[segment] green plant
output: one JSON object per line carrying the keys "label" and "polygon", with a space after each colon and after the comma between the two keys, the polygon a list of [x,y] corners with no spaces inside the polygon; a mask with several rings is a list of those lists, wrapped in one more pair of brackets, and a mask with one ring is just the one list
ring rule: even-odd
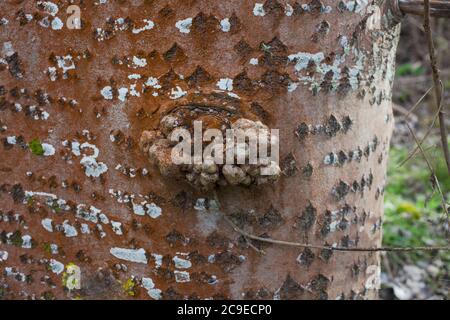
{"label": "green plant", "polygon": [[[390,149],[387,185],[385,191],[385,215],[383,229],[383,244],[387,246],[408,246],[447,245],[446,235],[442,228],[444,220],[443,211],[441,205],[441,200],[437,192],[433,192],[433,188],[430,182],[430,172],[423,157],[419,154],[401,166],[398,165],[408,156],[410,150],[405,147],[394,147]],[[442,189],[445,195],[450,192],[450,178],[447,173],[443,158],[438,148],[433,148],[426,151],[428,156],[434,167]],[[410,255],[411,259],[423,258],[431,253],[418,252]],[[442,259],[450,258],[449,253],[439,253]]]}
{"label": "green plant", "polygon": [[410,75],[415,76],[421,75],[425,73],[425,69],[422,65],[418,64],[405,63],[400,65],[399,65],[396,70],[396,75],[399,76],[406,76]]}
{"label": "green plant", "polygon": [[42,145],[39,139],[37,138],[36,138],[32,140],[28,145],[31,151],[34,155],[38,155],[40,156],[44,154],[44,150]]}

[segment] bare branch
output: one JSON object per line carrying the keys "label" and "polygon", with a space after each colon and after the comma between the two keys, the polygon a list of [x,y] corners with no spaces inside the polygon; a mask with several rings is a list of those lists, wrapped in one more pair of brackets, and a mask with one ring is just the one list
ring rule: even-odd
{"label": "bare branch", "polygon": [[327,246],[306,244],[275,239],[256,236],[245,231],[237,226],[225,215],[223,215],[224,218],[230,225],[234,230],[246,238],[262,242],[280,245],[313,249],[326,250],[341,252],[402,252],[425,251],[450,251],[450,246],[436,246],[414,247],[375,247],[371,248],[357,247],[351,248],[347,247]]}
{"label": "bare branch", "polygon": [[[449,175],[450,175],[450,153],[447,139],[447,135],[445,123],[445,115],[441,107],[442,101],[443,88],[441,85],[441,81],[438,68],[437,67],[437,60],[433,41],[431,28],[430,23],[430,0],[425,0],[424,5],[424,29],[426,34],[429,51],[431,67],[432,71],[435,93],[436,105],[438,110],[441,139],[443,151]],[[450,8],[450,1],[445,1],[446,5]],[[450,9],[447,13],[447,16],[450,16]],[[443,0],[438,2],[444,2]]]}
{"label": "bare branch", "polygon": [[[401,11],[406,14],[419,15],[424,15],[424,0],[398,0],[398,5]],[[431,16],[436,17],[441,17],[450,18],[450,2],[446,0],[442,1],[432,0],[434,1],[430,1],[430,7],[429,11]]]}
{"label": "bare branch", "polygon": [[[432,130],[435,126],[435,125],[438,120],[439,116],[439,112],[441,111],[442,105],[443,104],[441,104],[439,109],[438,109],[433,117],[433,120],[431,124],[425,134],[414,149],[408,156],[408,157],[399,164],[399,166],[402,166],[414,156],[416,155],[416,154],[419,150],[419,145],[422,146],[424,142],[432,131]],[[411,112],[418,106],[421,100],[419,100],[411,110]],[[441,81],[441,83],[441,88],[443,85]],[[427,91],[427,94],[431,89]],[[424,96],[420,99],[422,99],[426,96]]]}
{"label": "bare branch", "polygon": [[406,124],[408,128],[423,156],[431,173],[431,177],[433,180],[433,184],[438,191],[440,196],[441,202],[442,207],[447,219],[447,226],[449,223],[449,215],[445,197],[440,186],[439,180],[438,180],[433,167],[432,166],[421,144],[418,140],[416,135],[407,122],[406,123]]}

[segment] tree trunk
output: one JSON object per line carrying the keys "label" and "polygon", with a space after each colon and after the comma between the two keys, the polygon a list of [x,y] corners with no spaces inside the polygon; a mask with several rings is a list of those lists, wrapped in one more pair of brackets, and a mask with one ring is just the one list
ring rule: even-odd
{"label": "tree trunk", "polygon": [[[385,1],[265,1],[130,1],[80,1],[81,29],[77,29],[76,10],[60,4],[8,1],[0,3],[0,37],[2,48],[0,63],[0,114],[3,148],[0,154],[0,266],[4,275],[0,279],[0,298],[119,298],[160,299],[205,298],[300,299],[375,298],[379,274],[379,253],[362,252],[336,252],[248,241],[231,227],[224,215],[247,232],[279,240],[344,247],[375,247],[381,244],[386,163],[392,126],[391,93],[399,28]],[[280,165],[283,175],[273,184],[242,186],[217,186],[215,191],[200,192],[183,179],[162,175],[138,145],[142,132],[158,128],[161,118],[175,108],[200,104],[216,110],[227,106],[280,131]]]}

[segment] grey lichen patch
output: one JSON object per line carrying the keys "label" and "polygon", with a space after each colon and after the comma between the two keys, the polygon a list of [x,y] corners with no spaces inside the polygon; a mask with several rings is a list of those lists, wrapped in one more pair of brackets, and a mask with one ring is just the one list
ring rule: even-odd
{"label": "grey lichen patch", "polygon": [[369,3],[369,1],[367,0],[343,0],[338,3],[338,6],[339,10],[344,11],[354,12],[357,13],[364,14]]}
{"label": "grey lichen patch", "polygon": [[[130,18],[117,18],[109,17],[106,21],[101,27],[97,27],[94,31],[93,36],[96,41],[101,42],[113,39],[118,33],[122,32],[139,33],[138,31],[141,31],[141,29],[134,28],[135,22]],[[154,27],[152,22],[147,24],[149,26],[145,29],[150,29]]]}
{"label": "grey lichen patch", "polygon": [[[393,39],[397,34],[398,30],[390,25],[381,23],[381,9],[377,4],[369,5],[369,1],[361,1],[340,1],[337,7],[342,12],[350,12],[354,14],[359,14],[366,17],[357,25],[351,27],[353,34],[341,35],[338,39],[341,49],[330,53],[322,52],[303,52],[293,53],[288,56],[290,62],[295,63],[294,67],[299,83],[307,85],[315,96],[321,91],[325,93],[336,93],[344,95],[352,91],[357,92],[363,91],[375,83],[386,80],[391,81],[392,75],[392,58],[389,50],[380,50],[377,43],[392,43],[392,41],[377,41],[377,39]],[[316,30],[311,37],[311,41],[318,42],[326,36],[332,26],[324,20],[316,26]],[[300,8],[303,12],[323,11],[323,5],[321,10],[310,10],[321,6],[311,5],[293,6],[293,12],[300,12],[295,8]],[[373,39],[369,44],[360,43],[356,40],[364,31]],[[388,91],[380,87],[372,86],[376,91],[376,95],[389,95]]]}

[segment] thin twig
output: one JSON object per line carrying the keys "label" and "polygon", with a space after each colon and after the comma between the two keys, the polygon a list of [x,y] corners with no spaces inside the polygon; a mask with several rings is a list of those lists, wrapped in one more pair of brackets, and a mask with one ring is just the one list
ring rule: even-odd
{"label": "thin twig", "polygon": [[412,108],[408,110],[405,117],[409,117],[422,102],[429,93],[433,88],[433,86],[429,88],[423,95],[415,104]]}
{"label": "thin twig", "polygon": [[[404,117],[406,122],[412,113],[422,102],[430,92],[433,88],[433,86],[428,89],[414,105]],[[417,145],[414,150],[409,154],[407,158],[402,161],[398,166],[402,166],[414,156],[418,150],[418,149]],[[434,125],[435,121],[436,119],[437,121],[437,115],[436,115],[430,127],[427,131],[424,137],[421,141],[421,145],[431,131]]]}
{"label": "thin twig", "polygon": [[[422,146],[419,142],[416,135],[407,122],[406,123],[406,124],[417,145],[419,148],[424,158],[431,173],[431,177],[433,180],[433,185],[438,191],[440,196],[441,202],[441,204],[447,220],[447,226],[449,223],[449,215],[448,211],[445,197],[440,186],[439,180],[438,180],[433,167],[432,166]],[[447,233],[447,237],[448,235],[448,231],[446,231]]]}
{"label": "thin twig", "polygon": [[244,238],[249,246],[250,247],[259,254],[261,255],[265,255],[266,254],[264,250],[258,248],[254,245],[253,244],[248,238],[243,235]]}
{"label": "thin twig", "polygon": [[390,262],[389,257],[387,253],[382,253],[383,257],[382,262],[389,276],[389,277],[394,278]]}
{"label": "thin twig", "polygon": [[[423,15],[424,13],[423,8],[424,4],[423,0],[397,0],[400,10],[404,13],[416,15]],[[435,17],[439,17],[448,18],[450,11],[450,2],[447,0],[433,0],[431,3],[431,7],[429,10],[429,14]],[[426,0],[425,3],[428,1]]]}
{"label": "thin twig", "polygon": [[441,108],[442,100],[443,89],[440,84],[442,83],[440,79],[439,71],[437,67],[437,61],[430,23],[430,0],[425,0],[424,5],[424,28],[427,40],[429,52],[435,92],[436,105],[439,112],[439,120],[441,139],[443,151],[449,175],[450,175],[450,152],[448,144],[446,128],[445,123],[445,115]]}
{"label": "thin twig", "polygon": [[[262,242],[280,245],[313,249],[336,251],[337,252],[402,252],[425,251],[450,251],[450,246],[434,246],[412,247],[378,247],[366,248],[362,247],[356,248],[341,247],[335,246],[327,246],[307,244],[287,241],[257,236],[249,233],[240,228],[235,224],[231,220],[227,215],[220,210],[219,211],[226,222],[237,232],[243,236],[246,240],[250,239]],[[213,190],[212,195],[217,204],[218,207],[221,208],[221,203],[218,196],[216,190]],[[255,247],[251,247],[256,248],[258,252],[260,250]]]}
{"label": "thin twig", "polygon": [[[424,86],[422,85],[430,80],[429,75],[425,74],[417,76],[401,76],[396,79],[398,89],[399,88],[403,88],[407,86],[418,87]],[[440,75],[445,78],[450,76],[450,69],[444,69],[440,70]]]}
{"label": "thin twig", "polygon": [[270,238],[260,237],[249,233],[245,231],[237,226],[225,215],[223,215],[224,218],[230,225],[234,230],[246,238],[258,241],[263,242],[280,245],[313,249],[326,250],[341,252],[400,252],[423,251],[436,251],[441,250],[446,251],[450,251],[450,246],[435,246],[413,247],[365,247],[357,247],[351,248],[345,247],[331,246],[327,246],[307,244],[274,239]]}
{"label": "thin twig", "polygon": [[[432,122],[425,134],[414,149],[408,156],[408,157],[399,164],[399,166],[401,166],[408,161],[419,151],[419,147],[417,146],[421,145],[422,146],[424,142],[432,131],[432,130],[435,126],[437,119],[438,121],[440,110],[441,112],[442,105],[442,103],[439,108],[435,114]],[[411,110],[417,106],[417,104],[411,109]],[[443,87],[442,81],[441,83],[441,87]]]}
{"label": "thin twig", "polygon": [[[399,114],[399,118],[405,117],[408,113],[408,110],[405,108],[397,104],[393,104],[392,107],[394,111],[395,112]],[[412,117],[413,118],[412,121],[416,122],[418,121],[418,117],[417,116],[413,114]]]}

